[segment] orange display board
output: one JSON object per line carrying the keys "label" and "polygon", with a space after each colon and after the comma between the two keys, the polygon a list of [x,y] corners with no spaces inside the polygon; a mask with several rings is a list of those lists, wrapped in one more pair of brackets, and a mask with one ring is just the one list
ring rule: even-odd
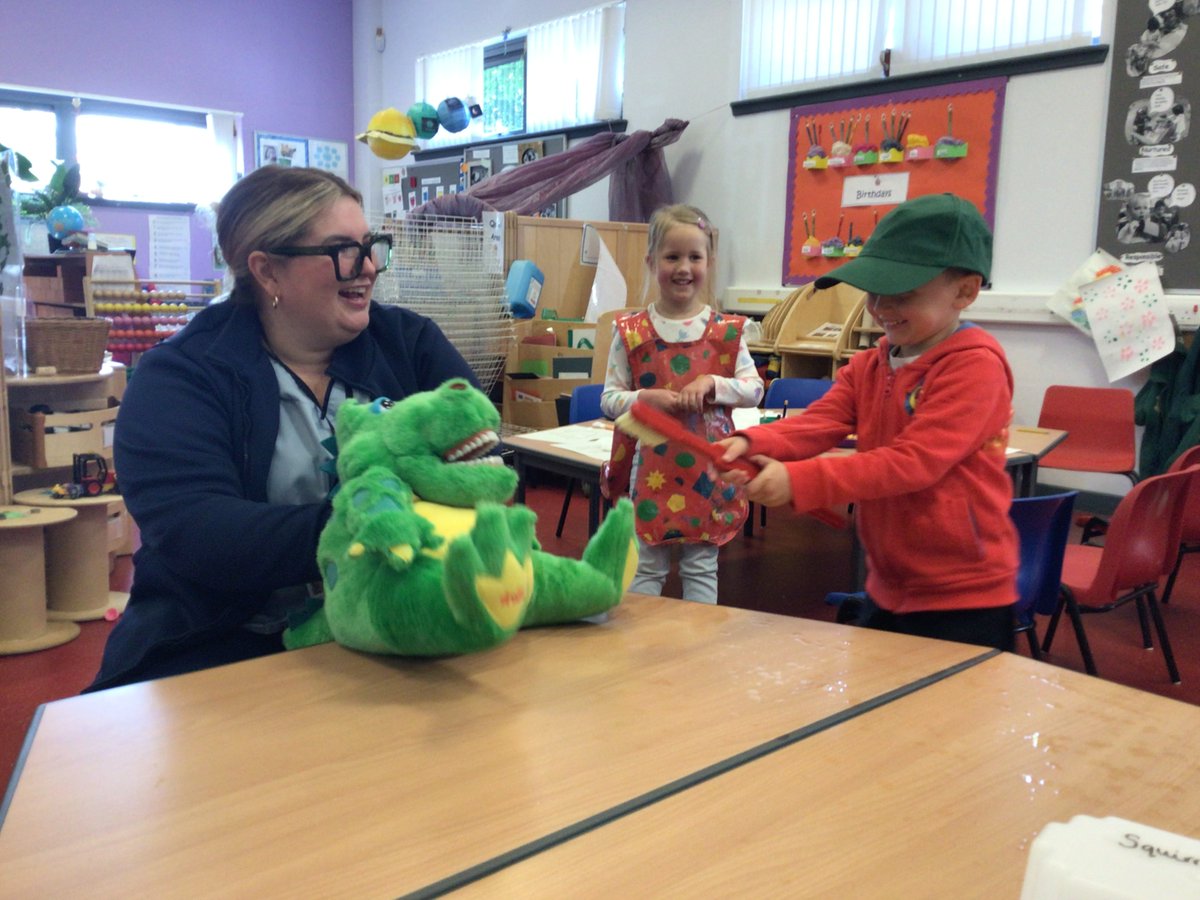
{"label": "orange display board", "polygon": [[856,255],[880,218],[905,199],[948,191],[974,202],[990,225],[994,222],[996,176],[1006,79],[998,78],[880,95],[873,98],[796,107],[791,114],[788,184],[782,284],[801,285],[816,279]]}

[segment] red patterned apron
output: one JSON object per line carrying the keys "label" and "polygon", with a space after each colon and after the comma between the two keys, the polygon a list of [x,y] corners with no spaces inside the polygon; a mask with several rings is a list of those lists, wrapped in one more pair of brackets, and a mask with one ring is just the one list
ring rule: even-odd
{"label": "red patterned apron", "polygon": [[[714,466],[685,448],[667,443],[656,446],[637,443],[637,478],[630,493],[635,506],[635,528],[639,537],[650,545],[677,542],[707,542],[722,546],[739,533],[748,510],[744,491],[720,479]],[[655,332],[649,314],[643,311],[617,319],[617,337],[623,342],[632,371],[633,388],[679,390],[705,374],[733,377],[745,318],[713,312],[703,337],[694,342],[666,343]],[[727,406],[707,405],[702,413],[689,413],[680,418],[685,428],[714,442],[728,436],[735,430]],[[614,460],[619,452],[614,441]]]}

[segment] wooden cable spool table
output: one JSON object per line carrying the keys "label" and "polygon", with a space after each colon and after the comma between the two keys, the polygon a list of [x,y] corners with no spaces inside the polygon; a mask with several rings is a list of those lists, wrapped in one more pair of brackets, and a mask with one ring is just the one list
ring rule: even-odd
{"label": "wooden cable spool table", "polygon": [[44,531],[47,527],[58,526],[75,518],[78,514],[74,509],[0,505],[0,586],[0,654],[7,655],[30,652],[64,644],[78,636],[81,630],[74,622],[50,620],[47,609],[47,579]]}
{"label": "wooden cable spool table", "polygon": [[122,612],[130,597],[127,593],[109,590],[108,546],[107,529],[108,520],[107,507],[118,496],[111,494],[78,497],[74,499],[52,497],[43,488],[18,492],[13,498],[17,503],[52,510],[70,509],[78,514],[72,521],[49,533],[46,543],[46,587],[49,619],[53,620],[86,621],[104,618],[110,609]]}

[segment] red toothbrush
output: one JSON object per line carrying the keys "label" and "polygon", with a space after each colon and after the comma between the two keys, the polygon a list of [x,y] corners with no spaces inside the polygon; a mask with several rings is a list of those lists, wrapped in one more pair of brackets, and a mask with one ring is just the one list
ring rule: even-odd
{"label": "red toothbrush", "polygon": [[[616,426],[626,433],[650,445],[656,445],[669,442],[680,444],[708,459],[720,470],[739,470],[753,477],[759,473],[760,467],[745,458],[739,458],[731,462],[722,461],[723,450],[703,437],[687,430],[677,418],[638,399],[629,410],[615,420]],[[828,509],[809,510],[809,515],[834,528],[846,528],[848,523],[845,518]]]}

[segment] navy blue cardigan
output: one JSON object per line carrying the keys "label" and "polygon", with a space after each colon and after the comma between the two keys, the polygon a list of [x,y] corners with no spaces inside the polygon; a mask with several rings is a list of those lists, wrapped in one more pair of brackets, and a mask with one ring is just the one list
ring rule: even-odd
{"label": "navy blue cardigan", "polygon": [[[138,669],[236,630],[256,613],[273,590],[320,579],[315,557],[318,537],[330,513],[329,502],[289,505],[267,503],[267,479],[279,425],[280,394],[254,306],[230,301],[203,309],[181,333],[146,353],[133,372],[118,414],[115,437],[115,466],[126,504],[141,533],[129,605],[109,637],[92,691],[138,680]],[[372,304],[368,329],[335,352],[327,373],[356,391],[398,399],[457,377],[477,382],[467,363],[432,321],[405,309]]]}

